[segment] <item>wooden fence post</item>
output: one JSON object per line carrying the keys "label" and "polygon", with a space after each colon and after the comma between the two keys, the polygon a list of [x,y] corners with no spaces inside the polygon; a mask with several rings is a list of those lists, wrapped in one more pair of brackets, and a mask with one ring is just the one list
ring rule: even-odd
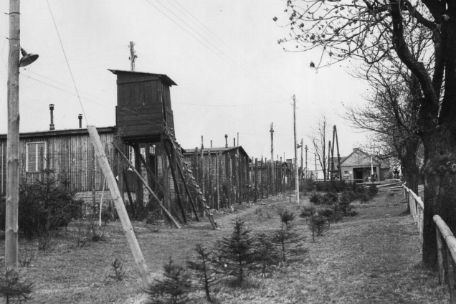
{"label": "wooden fence post", "polygon": [[440,284],[444,284],[445,280],[445,271],[443,261],[443,253],[442,249],[443,249],[442,243],[442,239],[441,234],[438,227],[436,227],[436,234],[437,248],[438,266],[439,278],[439,282]]}
{"label": "wooden fence post", "polygon": [[149,283],[148,271],[146,263],[129,218],[118,187],[114,176],[102,146],[100,138],[96,129],[94,126],[87,126],[91,142],[95,149],[95,154],[100,167],[105,177],[111,193],[111,196],[114,201],[117,212],[122,225],[123,230],[141,277],[144,287],[146,287]]}

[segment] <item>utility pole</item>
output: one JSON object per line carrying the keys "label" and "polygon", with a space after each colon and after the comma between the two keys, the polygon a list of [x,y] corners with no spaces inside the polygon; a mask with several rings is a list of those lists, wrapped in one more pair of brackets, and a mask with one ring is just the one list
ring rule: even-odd
{"label": "utility pole", "polygon": [[300,167],[301,169],[300,180],[303,176],[303,171],[304,173],[303,168],[304,170],[303,165],[303,150],[304,148],[303,143],[303,139],[301,139],[300,147],[301,151]]}
{"label": "utility pole", "polygon": [[308,148],[306,144],[305,146],[305,177],[307,180],[308,176]]}
{"label": "utility pole", "polygon": [[271,145],[271,160],[272,168],[271,166],[272,174],[272,190],[274,194],[275,192],[275,181],[274,183],[275,178],[274,161],[273,152],[274,154],[273,141],[273,133],[274,135],[273,123],[271,123],[269,133],[270,131]]}
{"label": "utility pole", "polygon": [[6,192],[5,247],[5,265],[7,270],[18,268],[18,214],[19,192],[19,67],[20,45],[20,0],[10,0],[9,25],[9,47],[8,70],[8,87],[7,91],[8,115],[7,146],[7,169]]}
{"label": "utility pole", "polygon": [[296,199],[296,203],[299,204],[299,179],[298,172],[297,153],[297,149],[296,130],[296,98],[294,94],[293,96],[293,118],[294,138],[294,154],[295,174],[295,185]]}
{"label": "utility pole", "polygon": [[131,71],[135,71],[135,62],[137,57],[136,52],[134,48],[135,47],[135,43],[132,41],[131,40],[129,45],[130,51],[130,56],[129,58],[131,66]]}

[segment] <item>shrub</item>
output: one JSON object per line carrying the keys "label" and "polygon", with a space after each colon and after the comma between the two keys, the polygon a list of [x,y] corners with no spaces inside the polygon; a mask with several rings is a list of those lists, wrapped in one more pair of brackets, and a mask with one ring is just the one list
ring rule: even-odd
{"label": "shrub", "polygon": [[278,214],[279,214],[282,226],[285,225],[286,229],[291,229],[292,223],[295,218],[295,216],[293,212],[286,210],[279,210]]}
{"label": "shrub", "polygon": [[345,215],[350,211],[351,207],[350,205],[351,203],[355,198],[356,197],[354,192],[350,191],[343,191],[341,195],[339,200],[338,207],[341,212]]}
{"label": "shrub", "polygon": [[[49,232],[68,225],[73,218],[81,217],[81,206],[82,202],[74,199],[73,194],[60,182],[55,177],[51,170],[45,170],[42,175],[42,180],[38,180],[31,184],[24,183],[20,190],[19,197],[19,233],[27,238],[48,234]],[[1,207],[2,213],[0,216],[0,225],[4,227],[5,223],[5,203]]]}
{"label": "shrub", "polygon": [[330,208],[324,208],[322,209],[321,209],[317,212],[322,216],[323,216],[327,218],[332,218],[334,215],[335,214],[335,210]]}
{"label": "shrub", "polygon": [[147,287],[144,291],[148,296],[147,304],[183,304],[188,303],[188,295],[191,290],[191,282],[189,274],[184,267],[175,264],[170,257],[169,262],[164,265],[163,280],[156,280]]}
{"label": "shrub", "polygon": [[325,194],[324,194],[322,202],[323,204],[327,204],[330,205],[336,203],[338,199],[338,194],[334,192],[329,192]]}
{"label": "shrub", "polygon": [[254,255],[254,259],[259,265],[262,275],[265,276],[271,266],[277,264],[280,258],[276,248],[270,236],[269,236],[264,233],[260,233],[255,237],[254,248],[255,246]]}
{"label": "shrub", "polygon": [[0,293],[6,300],[6,304],[9,304],[12,299],[17,300],[17,302],[24,302],[30,299],[30,294],[32,291],[32,283],[26,281],[20,280],[19,275],[16,271],[10,270],[5,273],[5,275],[0,277]]}
{"label": "shrub", "polygon": [[211,287],[218,283],[217,275],[216,271],[211,263],[213,259],[212,253],[200,244],[197,244],[195,248],[196,256],[196,261],[188,261],[187,264],[188,268],[192,270],[195,274],[200,284],[204,289],[207,301],[211,303],[215,300],[211,297]]}
{"label": "shrub", "polygon": [[378,189],[376,185],[375,184],[371,184],[368,188],[368,193],[370,197],[374,197],[378,192]]}
{"label": "shrub", "polygon": [[280,229],[275,232],[275,234],[273,238],[273,242],[279,246],[282,260],[284,262],[288,261],[287,260],[287,254],[289,250],[289,246],[294,243],[297,243],[299,240],[298,234],[290,230],[286,229]]}
{"label": "shrub", "polygon": [[312,194],[311,194],[309,199],[310,201],[311,202],[315,204],[320,204],[321,200],[322,202],[322,198],[323,196],[322,195],[316,192],[312,192]]}
{"label": "shrub", "polygon": [[218,255],[219,261],[223,267],[225,274],[236,277],[237,283],[242,284],[249,269],[253,268],[255,263],[254,258],[254,253],[253,240],[250,235],[251,231],[245,227],[245,222],[238,218],[234,221],[233,231],[231,235],[222,239],[218,244]]}
{"label": "shrub", "polygon": [[301,217],[308,217],[314,214],[315,212],[315,207],[311,206],[304,206],[301,211],[300,216]]}
{"label": "shrub", "polygon": [[122,282],[125,277],[126,272],[125,271],[123,268],[123,263],[120,259],[116,258],[115,258],[113,262],[111,264],[111,273],[107,276],[110,278],[114,280],[120,282],[121,280]]}
{"label": "shrub", "polygon": [[323,231],[329,228],[329,222],[327,218],[321,215],[317,214],[314,214],[310,219],[309,226],[312,232],[312,238],[314,242],[315,240],[315,235],[320,236],[323,234]]}

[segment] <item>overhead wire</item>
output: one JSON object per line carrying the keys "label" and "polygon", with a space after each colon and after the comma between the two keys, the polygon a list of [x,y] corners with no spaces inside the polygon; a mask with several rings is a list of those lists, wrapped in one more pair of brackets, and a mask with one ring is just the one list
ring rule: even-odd
{"label": "overhead wire", "polygon": [[57,34],[59,43],[66,62],[67,67],[72,80],[73,85],[81,108],[81,110],[83,113],[87,123],[88,123],[88,118],[81,98],[78,87],[76,83],[75,78],[70,65],[68,57],[66,53],[60,33],[57,24],[55,20],[54,14],[50,5],[49,0],[46,0],[48,9],[52,19],[55,30]]}
{"label": "overhead wire", "polygon": [[148,4],[157,11],[185,32],[202,45],[202,46],[210,51],[220,58],[223,58],[221,54],[210,45],[200,38],[199,35],[195,34],[195,32],[185,27],[185,21],[183,25],[174,18],[172,16],[169,12],[167,12],[155,3],[149,0],[145,0],[147,4]]}
{"label": "overhead wire", "polygon": [[[193,26],[188,22],[188,18],[184,17],[176,12],[172,12],[172,9],[167,6],[165,6],[158,0],[155,3],[151,0],[145,0],[148,4],[161,14],[171,21],[173,23],[188,34],[194,39],[207,48],[218,57],[222,60],[230,64],[235,64],[247,75],[252,74],[252,71],[247,70],[241,62],[237,59],[233,57],[228,53],[218,46],[214,44],[214,42],[207,38],[205,34],[198,29]],[[253,86],[256,86],[260,91],[269,90],[271,87],[264,85],[259,82],[253,82]],[[291,94],[286,90],[279,84],[284,93]],[[208,42],[211,47],[209,49],[207,46]],[[178,19],[176,19],[175,15],[179,15]],[[219,50],[216,53],[213,49]],[[204,38],[203,42],[201,37],[205,37]],[[157,3],[161,5],[162,6],[158,6]],[[217,39],[221,41],[221,38]],[[199,21],[201,24],[203,23]]]}

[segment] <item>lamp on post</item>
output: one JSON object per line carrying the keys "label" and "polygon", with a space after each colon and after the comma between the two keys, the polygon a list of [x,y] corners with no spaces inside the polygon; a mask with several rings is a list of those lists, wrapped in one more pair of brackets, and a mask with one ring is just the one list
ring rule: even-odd
{"label": "lamp on post", "polygon": [[[5,215],[5,266],[6,270],[17,269],[18,265],[18,221],[19,187],[19,86],[19,67],[23,67],[29,65],[37,59],[38,55],[28,53],[20,48],[20,0],[10,0],[9,11],[9,44],[8,67],[8,82],[7,95],[8,113],[7,146],[6,206]],[[20,58],[20,52],[22,52],[22,58]]]}

